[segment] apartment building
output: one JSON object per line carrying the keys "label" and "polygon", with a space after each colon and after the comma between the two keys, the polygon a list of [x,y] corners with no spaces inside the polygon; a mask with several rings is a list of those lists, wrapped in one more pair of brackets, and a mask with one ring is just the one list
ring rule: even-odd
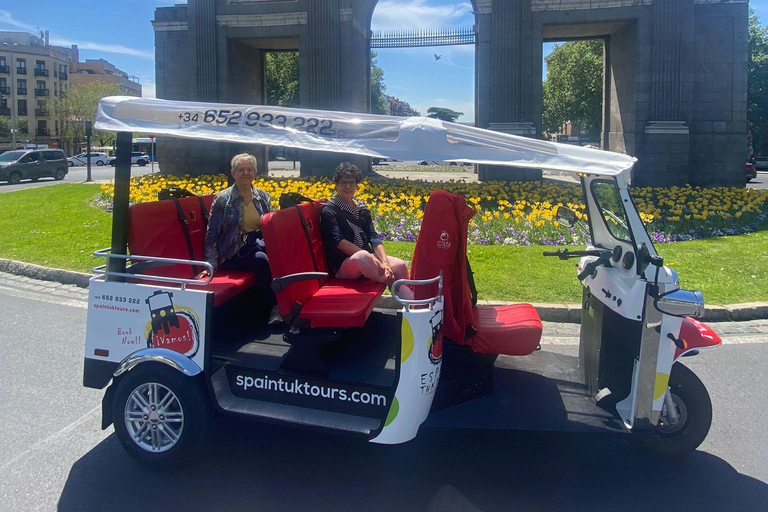
{"label": "apartment building", "polygon": [[51,115],[52,100],[69,87],[71,49],[49,45],[46,33],[40,37],[29,33],[0,31],[0,116],[11,116],[15,113],[17,121],[26,120],[28,135],[17,135],[17,141],[26,140],[34,143],[51,145],[58,128],[58,123]]}
{"label": "apartment building", "polygon": [[71,68],[71,73],[69,77],[71,84],[81,84],[99,81],[117,84],[120,88],[122,94],[142,97],[142,88],[138,78],[127,73],[117,68],[109,62],[103,59],[87,59],[83,62],[79,62],[79,55],[74,55]]}

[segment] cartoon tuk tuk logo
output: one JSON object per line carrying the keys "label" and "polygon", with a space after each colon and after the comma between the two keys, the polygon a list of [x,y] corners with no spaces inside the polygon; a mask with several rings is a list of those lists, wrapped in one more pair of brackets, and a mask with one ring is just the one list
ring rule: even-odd
{"label": "cartoon tuk tuk logo", "polygon": [[172,301],[173,293],[161,290],[157,290],[145,300],[149,308],[151,320],[151,327],[147,341],[147,347],[166,348],[191,358],[197,353],[199,346],[199,323],[194,313],[190,311],[177,311]]}
{"label": "cartoon tuk tuk logo", "polygon": [[432,364],[436,365],[440,363],[442,359],[443,348],[442,327],[442,311],[437,311],[430,319],[430,325],[432,330],[432,334],[428,346],[428,355]]}

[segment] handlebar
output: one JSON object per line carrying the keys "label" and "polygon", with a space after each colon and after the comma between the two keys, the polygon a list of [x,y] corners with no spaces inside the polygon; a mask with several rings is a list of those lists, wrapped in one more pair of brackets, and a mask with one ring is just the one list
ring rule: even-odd
{"label": "handlebar", "polygon": [[612,253],[609,251],[601,253],[597,260],[592,261],[586,264],[583,271],[578,274],[579,281],[583,281],[586,277],[595,275],[597,267],[598,267],[606,263],[611,259]]}
{"label": "handlebar", "polygon": [[596,256],[600,257],[606,254],[611,255],[611,251],[602,250],[598,249],[588,250],[574,251],[570,251],[566,248],[555,251],[544,251],[542,256],[556,256],[562,260],[566,260],[570,258],[578,257],[591,256]]}

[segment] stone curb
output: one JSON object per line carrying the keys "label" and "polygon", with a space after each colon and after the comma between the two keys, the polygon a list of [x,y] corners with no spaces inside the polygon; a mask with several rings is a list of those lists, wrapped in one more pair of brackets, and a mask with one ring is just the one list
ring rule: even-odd
{"label": "stone curb", "polygon": [[0,272],[8,273],[40,280],[56,282],[63,284],[75,285],[81,288],[87,288],[89,280],[93,275],[72,271],[45,267],[37,265],[4,259],[0,259]]}
{"label": "stone curb", "polygon": [[[0,272],[4,272],[36,279],[74,285],[86,289],[92,275],[84,273],[52,268],[0,258]],[[706,306],[703,321],[714,322],[735,322],[764,319],[768,319],[768,302],[757,302],[720,306]],[[564,303],[555,304],[541,303],[533,303],[542,321],[562,323],[580,323],[581,315],[581,305]],[[378,302],[376,307],[386,309],[399,309],[400,305],[389,295],[383,295]],[[480,304],[493,305],[504,305],[509,303],[498,301],[479,301]]]}

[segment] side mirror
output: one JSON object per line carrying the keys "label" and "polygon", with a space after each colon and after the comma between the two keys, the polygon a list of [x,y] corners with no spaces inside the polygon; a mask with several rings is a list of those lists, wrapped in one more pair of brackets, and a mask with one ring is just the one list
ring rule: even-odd
{"label": "side mirror", "polygon": [[642,243],[641,247],[637,252],[638,275],[642,276],[647,268],[651,262],[651,257],[650,252],[646,244]]}
{"label": "side mirror", "polygon": [[573,227],[576,223],[578,219],[576,213],[572,210],[564,206],[560,206],[557,210],[556,215],[558,221],[567,227]]}
{"label": "side mirror", "polygon": [[687,291],[678,289],[660,296],[654,302],[654,306],[659,312],[673,316],[680,317],[687,317],[700,318],[704,313],[704,301],[701,292],[697,291]]}

